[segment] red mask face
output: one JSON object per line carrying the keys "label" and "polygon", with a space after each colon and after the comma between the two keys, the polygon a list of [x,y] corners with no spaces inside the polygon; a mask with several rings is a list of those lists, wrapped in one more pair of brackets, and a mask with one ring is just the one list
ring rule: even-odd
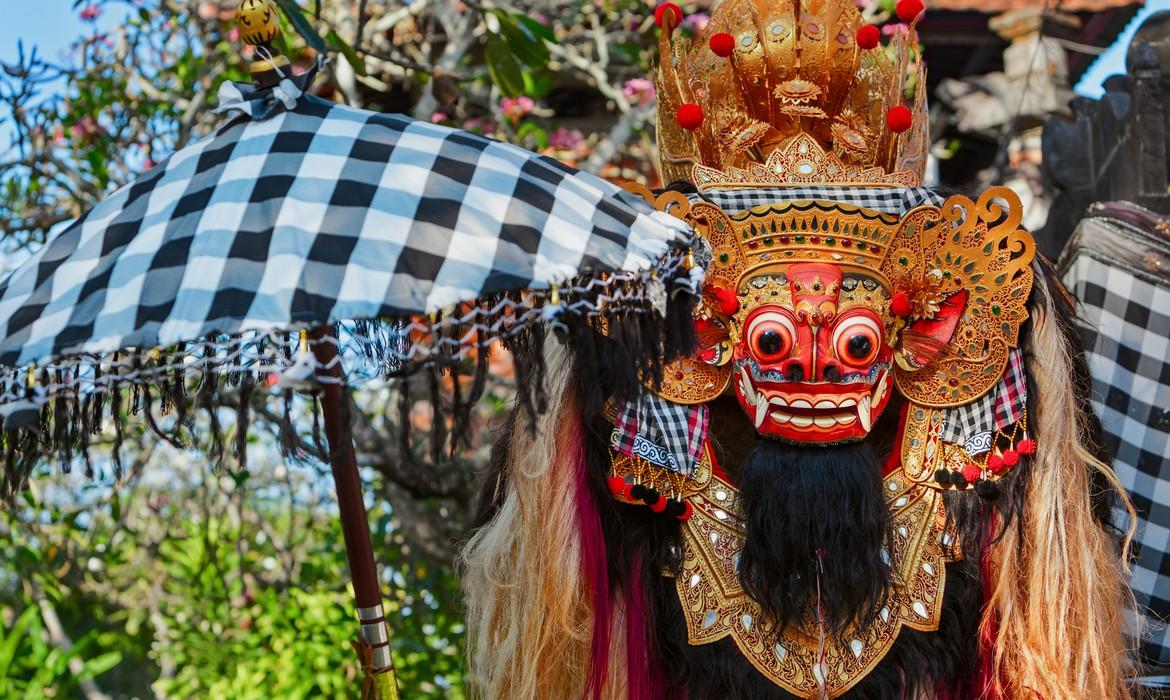
{"label": "red mask face", "polygon": [[[740,403],[760,434],[794,442],[827,443],[864,438],[890,399],[891,353],[880,309],[888,303],[888,296],[874,280],[866,277],[845,277],[841,268],[825,263],[800,263],[789,266],[784,275],[761,281],[759,287],[768,292],[744,319],[742,336],[734,351],[735,372],[734,387]],[[774,295],[777,303],[767,302]]]}

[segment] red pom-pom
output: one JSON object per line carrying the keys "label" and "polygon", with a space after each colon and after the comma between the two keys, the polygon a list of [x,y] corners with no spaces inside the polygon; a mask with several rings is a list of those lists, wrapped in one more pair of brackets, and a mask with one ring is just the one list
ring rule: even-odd
{"label": "red pom-pom", "polygon": [[979,466],[973,463],[968,463],[962,468],[961,472],[963,476],[969,483],[973,483],[979,479],[981,475],[981,470]]}
{"label": "red pom-pom", "polygon": [[712,52],[718,56],[726,58],[731,55],[735,47],[734,37],[730,34],[725,32],[720,32],[711,36],[709,42],[709,46]]}
{"label": "red pom-pom", "polygon": [[683,18],[683,14],[681,8],[676,3],[670,2],[666,2],[657,6],[654,15],[655,24],[669,33],[681,23]]}
{"label": "red pom-pom", "polygon": [[716,287],[710,291],[715,298],[719,311],[726,316],[733,316],[739,309],[739,300],[734,291],[726,288]]}
{"label": "red pom-pom", "polygon": [[890,310],[894,315],[905,318],[911,314],[912,307],[908,292],[900,291],[893,295],[891,299]]}
{"label": "red pom-pom", "polygon": [[998,474],[1004,471],[1005,467],[1003,460],[999,455],[993,454],[987,459],[987,466],[993,473]]}
{"label": "red pom-pom", "polygon": [[899,0],[896,5],[896,13],[899,19],[904,22],[909,24],[918,19],[925,9],[922,0]]}
{"label": "red pom-pom", "polygon": [[688,500],[683,501],[684,507],[684,512],[676,517],[681,521],[689,520],[693,514],[693,504]]}
{"label": "red pom-pom", "polygon": [[912,126],[913,118],[913,114],[910,109],[902,105],[899,105],[892,108],[888,111],[886,120],[888,128],[892,131],[899,133],[906,131]]}
{"label": "red pom-pom", "polygon": [[1016,451],[1023,455],[1030,455],[1035,453],[1037,446],[1035,441],[1031,439],[1023,439],[1018,442],[1016,446]]}
{"label": "red pom-pom", "polygon": [[1002,457],[1004,464],[1009,467],[1013,467],[1017,465],[1019,461],[1019,453],[1015,450],[1010,449],[1003,452]]}
{"label": "red pom-pom", "polygon": [[661,513],[667,509],[668,499],[664,497],[659,497],[655,502],[649,505],[650,511],[657,513]]}
{"label": "red pom-pom", "polygon": [[625,480],[621,477],[615,476],[608,477],[608,486],[611,493],[615,495],[622,495],[627,491],[628,486]]}
{"label": "red pom-pom", "polygon": [[676,122],[683,128],[689,130],[697,129],[702,124],[704,117],[704,113],[702,109],[699,105],[691,103],[685,103],[680,105],[676,113]]}
{"label": "red pom-pom", "polygon": [[870,25],[866,24],[859,28],[856,34],[856,42],[859,47],[866,50],[876,48],[880,42],[880,29],[875,25]]}

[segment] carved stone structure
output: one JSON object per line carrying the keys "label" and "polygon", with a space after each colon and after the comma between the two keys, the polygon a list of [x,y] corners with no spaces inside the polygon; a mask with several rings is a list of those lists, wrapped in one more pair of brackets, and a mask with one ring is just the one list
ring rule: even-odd
{"label": "carved stone structure", "polygon": [[1114,76],[1105,81],[1105,95],[1099,100],[1078,97],[1072,101],[1072,119],[1054,117],[1045,124],[1043,136],[1043,161],[1057,193],[1048,222],[1036,235],[1041,252],[1055,259],[1091,203],[1102,201],[1126,200],[1163,214],[1170,213],[1170,45],[1170,11],[1153,14],[1135,35],[1127,56],[1127,74]]}

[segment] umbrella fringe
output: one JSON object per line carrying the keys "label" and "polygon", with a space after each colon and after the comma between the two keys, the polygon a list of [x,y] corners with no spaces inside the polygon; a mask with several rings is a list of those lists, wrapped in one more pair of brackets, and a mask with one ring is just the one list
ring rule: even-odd
{"label": "umbrella fringe", "polygon": [[323,439],[322,422],[322,409],[320,401],[320,392],[314,391],[311,396],[312,426],[311,437],[314,448],[321,457],[328,461],[330,453]]}
{"label": "umbrella fringe", "polygon": [[[205,413],[207,414],[210,440],[209,456],[213,462],[213,467],[217,472],[223,468],[225,446],[217,408],[215,401],[215,396],[219,386],[219,374],[210,368],[204,371],[199,389],[198,400]],[[213,352],[210,348],[207,352]]]}
{"label": "umbrella fringe", "polygon": [[116,479],[121,480],[123,471],[121,457],[121,447],[124,439],[122,413],[122,391],[117,384],[111,384],[110,395],[110,414],[114,429],[114,439],[111,449],[111,453]]}
{"label": "umbrella fringe", "polygon": [[295,460],[301,460],[303,456],[296,433],[292,415],[293,391],[285,389],[282,393],[282,419],[279,427],[281,452],[284,457]]}
{"label": "umbrella fringe", "polygon": [[[546,411],[544,345],[551,329],[559,341],[571,346],[573,359],[585,376],[596,377],[581,397],[588,413],[603,409],[608,401],[632,398],[646,386],[658,386],[666,362],[693,349],[695,340],[691,314],[696,298],[680,280],[684,274],[679,250],[658,268],[657,279],[649,274],[596,274],[568,282],[555,289],[500,293],[438,313],[349,321],[333,332],[345,349],[343,360],[348,377],[369,378],[372,372],[393,382],[398,392],[397,438],[402,459],[416,465],[425,454],[433,464],[452,459],[474,430],[473,410],[487,390],[490,354],[497,344],[512,352],[516,405],[531,419]],[[247,465],[246,442],[252,419],[250,401],[267,398],[274,374],[294,364],[298,347],[296,332],[259,331],[240,334],[217,334],[167,347],[80,355],[38,366],[33,396],[25,369],[0,369],[0,390],[5,401],[33,400],[41,428],[21,428],[4,434],[3,483],[6,489],[23,482],[25,470],[39,458],[55,458],[65,471],[79,455],[85,461],[87,477],[94,473],[90,452],[110,415],[114,435],[112,456],[119,479],[126,418],[136,414],[150,432],[176,447],[201,446],[220,469],[230,448],[241,467]],[[306,395],[312,415],[311,437],[298,435],[291,391],[285,390],[278,447],[285,457],[301,461],[313,450],[326,455],[318,397]],[[429,430],[412,430],[411,413],[422,391],[434,412]],[[228,408],[235,411],[234,435],[225,436],[218,405],[234,389]],[[660,287],[670,289],[663,317]],[[201,411],[207,411],[207,432],[203,431]]]}
{"label": "umbrella fringe", "polygon": [[247,466],[247,450],[248,434],[250,423],[250,405],[254,384],[250,375],[245,373],[240,377],[239,392],[239,399],[236,413],[235,434],[235,454],[238,466],[241,471],[246,470]]}

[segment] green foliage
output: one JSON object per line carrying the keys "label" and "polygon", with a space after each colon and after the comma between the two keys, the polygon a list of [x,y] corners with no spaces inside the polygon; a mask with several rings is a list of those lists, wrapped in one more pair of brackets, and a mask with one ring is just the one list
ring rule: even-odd
{"label": "green foliage", "polygon": [[[328,507],[273,495],[273,484],[222,478],[228,492],[213,496],[180,490],[123,492],[98,504],[54,506],[47,498],[5,516],[0,527],[0,623],[0,698],[71,697],[81,679],[98,677],[104,690],[135,694],[150,690],[179,698],[349,698],[360,688],[360,670],[351,643],[358,633],[339,519]],[[457,582],[451,570],[408,557],[393,515],[378,507],[371,515],[385,586],[383,594],[404,698],[462,698],[462,631]],[[74,644],[69,652],[52,644],[42,622],[37,596],[55,609]],[[71,672],[71,658],[82,664]]]}

